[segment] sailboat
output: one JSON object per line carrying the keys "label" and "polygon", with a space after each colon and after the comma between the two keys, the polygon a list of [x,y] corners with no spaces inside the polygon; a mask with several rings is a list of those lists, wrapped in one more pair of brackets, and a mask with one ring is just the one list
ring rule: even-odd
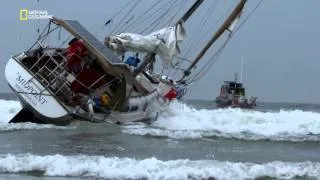
{"label": "sailboat", "polygon": [[[189,18],[204,1],[202,0],[197,0],[182,18],[178,20],[173,27],[165,28],[159,30],[146,35],[130,33],[122,33],[114,35],[115,34],[108,35],[105,39],[105,45],[109,47],[113,51],[120,54],[131,52],[147,53],[148,54],[139,68],[139,72],[143,71],[153,77],[165,77],[159,80],[165,81],[165,79],[170,79],[178,93],[178,98],[181,99],[186,93],[189,86],[194,82],[200,79],[209,69],[218,58],[228,42],[232,38],[247,0],[240,0],[226,19],[193,60],[189,60],[191,63],[186,67],[180,62],[182,58],[177,58],[181,49],[179,45],[186,37],[186,32],[184,25]],[[154,63],[155,58],[152,54],[157,55],[162,61],[163,68],[182,71],[181,77],[169,77],[163,73],[157,74],[153,71],[153,68],[147,68]],[[219,40],[225,33],[228,33],[227,37],[222,44],[214,54],[213,58],[206,63],[202,68],[196,68],[200,61],[209,50],[211,46]]]}
{"label": "sailboat", "polygon": [[[12,56],[7,63],[5,69],[5,75],[10,88],[19,99],[23,108],[10,122],[14,123],[29,121],[39,123],[49,123],[59,125],[66,125],[76,120],[82,120],[92,122],[105,122],[115,124],[123,124],[135,122],[149,122],[156,119],[160,113],[166,110],[173,98],[183,98],[188,86],[193,82],[197,75],[192,76],[192,70],[210,47],[225,31],[232,33],[244,7],[246,0],[241,0],[222,25],[187,69],[184,70],[183,76],[179,79],[172,79],[162,74],[156,74],[153,70],[153,65],[159,56],[165,66],[171,68],[178,68],[179,63],[177,57],[180,51],[179,43],[185,38],[184,24],[205,0],[197,0],[172,27],[167,27],[146,35],[127,33],[116,35],[112,34],[106,37],[104,43],[100,41],[76,20],[68,20],[55,17],[51,18],[48,24],[31,47],[25,51]],[[130,67],[122,58],[126,52],[144,53],[144,59],[138,67]],[[60,46],[52,45],[46,45],[46,39],[56,32],[60,35],[61,31],[66,32],[70,43],[63,41]]]}
{"label": "sailboat", "polygon": [[[60,125],[66,125],[75,120],[83,120],[93,122],[107,122],[119,124],[138,121],[148,121],[153,118],[156,118],[159,113],[167,107],[168,103],[165,98],[165,94],[171,89],[167,84],[154,82],[146,77],[144,74],[134,74],[129,67],[114,55],[114,53],[104,45],[81,25],[78,21],[72,20],[65,20],[53,17],[36,42],[26,51],[13,56],[7,63],[5,73],[9,86],[19,99],[22,104],[23,108],[10,122],[32,121],[39,123],[48,123]],[[53,32],[62,28],[72,36],[66,48],[46,46],[42,43]]]}

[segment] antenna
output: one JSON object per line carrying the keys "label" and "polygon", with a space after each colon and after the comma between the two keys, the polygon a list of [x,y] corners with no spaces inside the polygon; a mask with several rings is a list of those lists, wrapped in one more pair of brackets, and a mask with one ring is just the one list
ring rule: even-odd
{"label": "antenna", "polygon": [[243,68],[244,62],[244,58],[242,55],[241,60],[241,64],[240,77],[240,82],[243,83]]}
{"label": "antenna", "polygon": [[[37,33],[37,36],[40,37],[40,22],[38,18],[37,20],[37,31],[36,29]],[[37,0],[37,10],[40,10],[40,0]]]}
{"label": "antenna", "polygon": [[234,74],[235,78],[234,82],[237,83],[237,73]]}

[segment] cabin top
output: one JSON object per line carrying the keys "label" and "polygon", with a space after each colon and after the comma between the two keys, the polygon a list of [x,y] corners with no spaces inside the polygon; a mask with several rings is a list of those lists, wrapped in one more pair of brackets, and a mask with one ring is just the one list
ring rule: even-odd
{"label": "cabin top", "polygon": [[[238,83],[235,81],[224,81],[225,84],[221,86],[221,88],[226,90],[227,94],[231,94],[244,96],[245,94],[245,89],[242,84],[243,83]],[[233,91],[235,92],[232,92]]]}
{"label": "cabin top", "polygon": [[97,58],[97,60],[101,67],[107,72],[119,77],[121,77],[124,75],[128,78],[126,79],[131,79],[133,78],[127,76],[131,76],[131,74],[126,64],[119,59],[114,53],[94,36],[87,30],[77,21],[73,20],[67,20],[59,19],[55,17],[54,17],[50,20],[54,23],[60,26],[61,26],[72,35],[77,38],[83,40],[84,44],[89,51],[94,54]]}
{"label": "cabin top", "polygon": [[100,41],[81,25],[78,21],[72,20],[65,20],[54,17],[50,20],[57,25],[61,26],[72,35],[77,38],[83,40],[84,44],[88,50],[96,56],[98,64],[104,69],[104,71],[114,75],[118,77],[125,77],[127,82],[136,86],[140,87],[140,84],[137,82],[129,68],[128,65],[123,62],[116,56],[112,50],[111,50]]}
{"label": "cabin top", "polygon": [[119,64],[124,64],[112,51],[101,42],[86,29],[77,21],[75,20],[64,20],[53,17],[53,22],[62,26],[73,35],[78,38],[83,40],[85,44],[87,44],[93,52],[94,53],[100,53],[99,55],[103,57],[105,61],[106,61],[112,65]]}
{"label": "cabin top", "polygon": [[225,84],[223,85],[233,88],[242,88],[243,87],[242,83],[240,83],[233,81],[224,81]]}

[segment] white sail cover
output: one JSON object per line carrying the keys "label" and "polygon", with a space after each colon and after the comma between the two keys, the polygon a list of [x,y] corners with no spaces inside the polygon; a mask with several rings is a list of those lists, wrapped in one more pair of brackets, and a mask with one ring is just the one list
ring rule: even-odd
{"label": "white sail cover", "polygon": [[155,53],[160,56],[165,66],[170,67],[174,67],[178,63],[178,59],[174,59],[180,52],[178,44],[185,38],[186,34],[182,24],[180,23],[173,27],[167,27],[159,30],[155,32],[149,34],[145,36],[139,34],[127,33],[122,33],[118,35],[108,36],[105,41],[105,44],[114,51],[122,53],[126,51],[142,52],[151,53]]}
{"label": "white sail cover", "polygon": [[242,13],[242,9],[238,14],[236,18],[235,18],[229,26],[228,29],[228,31],[232,33],[234,29],[238,23],[241,15]]}

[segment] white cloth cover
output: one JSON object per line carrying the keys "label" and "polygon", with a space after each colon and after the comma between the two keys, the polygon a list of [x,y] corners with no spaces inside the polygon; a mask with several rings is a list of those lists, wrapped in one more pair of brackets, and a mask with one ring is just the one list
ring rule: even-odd
{"label": "white cloth cover", "polygon": [[165,66],[170,67],[174,67],[178,63],[178,59],[174,59],[180,52],[178,44],[185,38],[186,34],[182,24],[178,24],[173,27],[167,27],[159,30],[155,32],[149,34],[145,36],[139,34],[127,33],[123,33],[116,35],[110,36],[106,38],[105,44],[114,51],[122,53],[128,51],[140,52],[149,53],[155,53],[160,56]]}

